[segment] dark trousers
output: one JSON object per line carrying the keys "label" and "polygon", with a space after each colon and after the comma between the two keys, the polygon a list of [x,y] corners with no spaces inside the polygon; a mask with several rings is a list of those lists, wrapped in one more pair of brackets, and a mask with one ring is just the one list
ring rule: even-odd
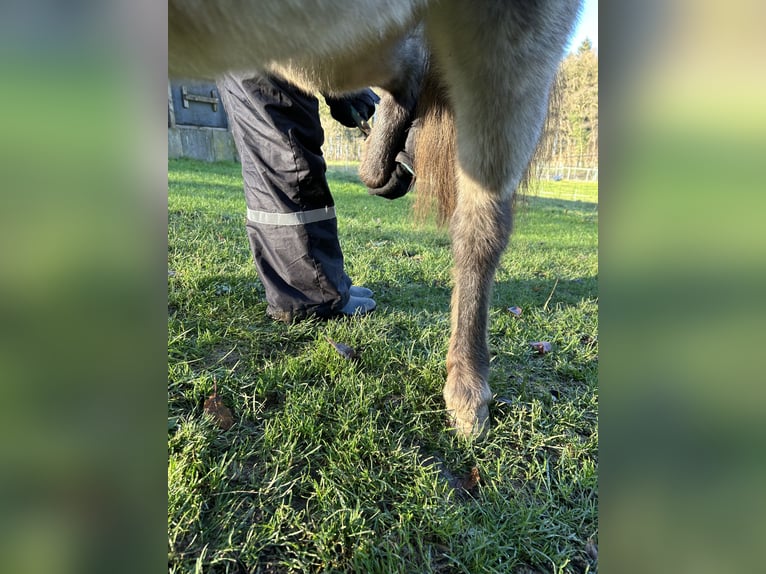
{"label": "dark trousers", "polygon": [[247,212],[247,232],[254,261],[260,278],[265,288],[269,316],[288,322],[309,315],[330,316],[338,313],[348,300],[351,281],[345,273],[343,257],[338,238],[334,204],[325,176],[326,166],[321,150],[324,136],[319,117],[318,100],[286,82],[268,76],[242,77],[227,74],[217,82],[241,161]]}

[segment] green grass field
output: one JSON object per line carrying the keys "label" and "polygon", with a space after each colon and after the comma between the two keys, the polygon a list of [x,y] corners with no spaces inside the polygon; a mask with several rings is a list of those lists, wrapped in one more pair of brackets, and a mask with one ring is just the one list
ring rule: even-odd
{"label": "green grass field", "polygon": [[[450,247],[447,231],[429,223],[415,225],[410,214],[411,196],[392,202],[367,195],[352,171],[331,165],[328,178],[335,197],[347,271],[356,284],[373,288],[379,308],[370,316],[284,325],[266,318],[264,295],[252,262],[244,228],[244,203],[239,165],[169,161],[168,332],[168,572],[444,572],[596,572],[597,521],[598,407],[597,183],[540,182],[518,203],[515,231],[499,269],[492,302],[489,339],[493,357],[490,383],[497,399],[491,406],[492,428],[483,440],[472,443],[448,434],[441,396],[449,331]],[[215,385],[236,423],[223,432],[202,407]],[[358,362],[344,360],[324,337],[361,349]],[[539,357],[528,345],[530,341],[551,341],[553,351]],[[467,479],[474,467],[479,472],[479,485],[466,491]],[[506,310],[512,305],[523,308],[520,318]]]}

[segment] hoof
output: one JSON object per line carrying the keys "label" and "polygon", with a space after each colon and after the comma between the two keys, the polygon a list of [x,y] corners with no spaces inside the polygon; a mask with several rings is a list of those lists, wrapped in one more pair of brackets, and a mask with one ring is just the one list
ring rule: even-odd
{"label": "hoof", "polygon": [[448,410],[449,427],[458,435],[463,437],[476,439],[484,435],[489,428],[489,414],[487,405],[482,405],[476,412],[464,411]]}

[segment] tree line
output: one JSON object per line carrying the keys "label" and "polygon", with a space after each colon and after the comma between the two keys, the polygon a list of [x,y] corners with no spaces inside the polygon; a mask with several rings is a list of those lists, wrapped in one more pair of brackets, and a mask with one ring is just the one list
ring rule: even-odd
{"label": "tree line", "polygon": [[546,128],[547,157],[546,164],[553,166],[564,166],[594,168],[598,168],[598,59],[590,41],[586,38],[575,52],[568,55],[561,64],[557,78],[555,91],[552,97],[552,112],[549,116]]}

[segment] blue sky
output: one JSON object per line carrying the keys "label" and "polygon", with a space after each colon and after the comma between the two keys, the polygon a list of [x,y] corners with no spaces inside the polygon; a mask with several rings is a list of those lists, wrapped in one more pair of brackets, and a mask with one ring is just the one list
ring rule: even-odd
{"label": "blue sky", "polygon": [[592,41],[594,48],[598,52],[598,0],[585,0],[583,8],[579,22],[567,51],[575,51],[586,37]]}

